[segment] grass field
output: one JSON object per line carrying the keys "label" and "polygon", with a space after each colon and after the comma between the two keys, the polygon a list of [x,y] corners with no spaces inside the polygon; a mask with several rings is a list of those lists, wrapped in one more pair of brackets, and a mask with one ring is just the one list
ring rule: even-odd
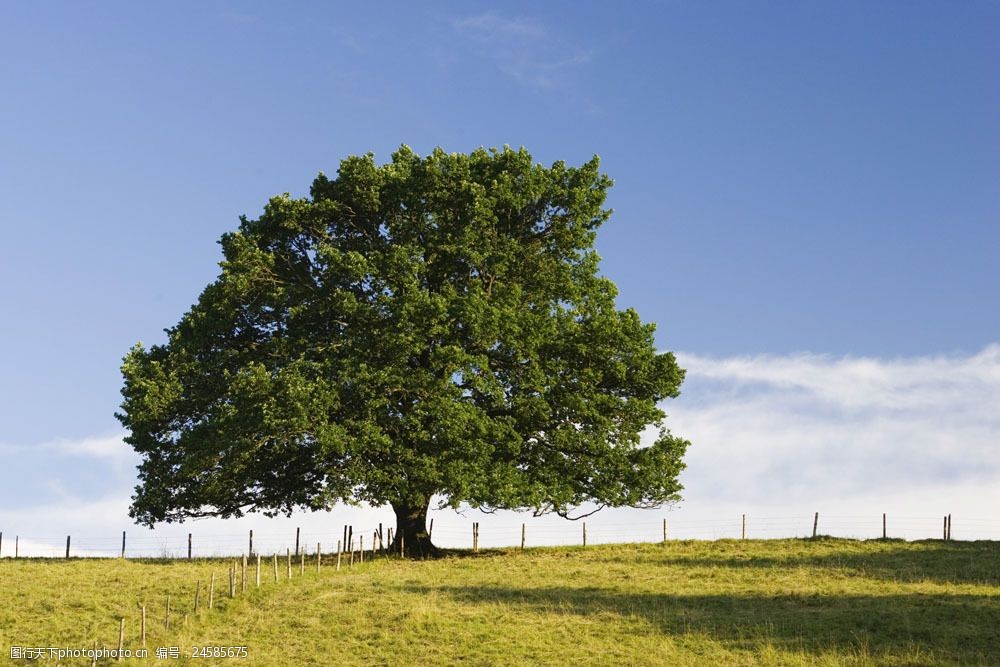
{"label": "grass field", "polygon": [[[92,560],[4,559],[0,564],[0,639],[4,660],[19,665],[56,663],[53,659],[10,661],[10,646],[92,648],[95,641],[112,648],[117,647],[120,617],[126,617],[126,648],[138,648],[139,604],[147,605],[149,658],[97,664],[348,665],[704,665],[912,665],[967,664],[1000,665],[1000,544],[991,542],[919,542],[818,540],[726,541],[494,551],[422,562],[381,559],[336,572],[328,556],[318,575],[312,560],[288,582],[283,561],[277,585],[268,560],[260,590],[250,575],[248,591],[228,598],[228,561]],[[186,658],[193,646],[247,646],[247,659]],[[157,646],[179,646],[181,658],[158,660],[151,656]],[[216,574],[215,609],[206,609],[208,580]],[[171,595],[171,630],[164,630],[166,595]],[[201,609],[193,613],[194,589],[202,582]],[[60,664],[91,664],[79,657]]]}

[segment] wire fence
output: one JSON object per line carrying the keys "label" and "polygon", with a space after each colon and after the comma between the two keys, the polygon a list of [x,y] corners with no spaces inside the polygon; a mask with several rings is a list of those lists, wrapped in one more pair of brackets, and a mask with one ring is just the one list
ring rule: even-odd
{"label": "wire fence", "polygon": [[[888,515],[812,515],[765,516],[742,515],[719,518],[676,518],[667,516],[652,520],[622,522],[595,520],[537,524],[528,522],[499,521],[480,528],[480,523],[455,517],[429,525],[432,541],[439,547],[454,549],[530,547],[662,542],[671,540],[708,539],[779,539],[827,536],[858,539],[935,539],[939,540],[1000,539],[1000,518],[964,517],[954,523],[949,515],[936,516]],[[186,558],[231,557],[249,553],[272,554],[314,552],[318,543],[323,552],[334,553],[348,531],[354,536],[353,545],[363,542],[369,548],[384,535],[391,525],[350,526],[345,524],[325,529],[265,530],[234,532],[200,532],[155,534],[122,532],[115,535],[13,535],[0,532],[0,558],[54,557],[73,558]]]}

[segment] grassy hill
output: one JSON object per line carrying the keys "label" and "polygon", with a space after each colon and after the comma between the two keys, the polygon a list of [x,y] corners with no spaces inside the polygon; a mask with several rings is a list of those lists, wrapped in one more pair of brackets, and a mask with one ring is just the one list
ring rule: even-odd
{"label": "grassy hill", "polygon": [[[726,541],[494,551],[422,562],[379,559],[336,572],[328,555],[319,574],[312,559],[288,581],[284,559],[275,584],[271,561],[266,557],[261,588],[257,589],[251,569],[247,591],[229,599],[228,560],[3,560],[0,564],[0,661],[9,661],[10,646],[92,648],[95,640],[111,648],[117,647],[120,617],[126,617],[125,647],[139,648],[140,604],[146,605],[148,659],[128,659],[116,664],[183,665],[507,665],[515,664],[688,665],[867,665],[1000,664],[1000,544],[989,542],[917,542],[818,540]],[[247,658],[186,658],[193,646],[247,646]],[[161,660],[151,657],[157,646],[178,646],[181,658]],[[212,572],[216,577],[214,609],[207,609],[207,588]],[[171,629],[165,629],[166,595],[171,601]],[[47,659],[10,661],[18,665],[55,663]],[[193,609],[197,582],[201,582],[200,611]],[[79,657],[61,664],[91,664]]]}

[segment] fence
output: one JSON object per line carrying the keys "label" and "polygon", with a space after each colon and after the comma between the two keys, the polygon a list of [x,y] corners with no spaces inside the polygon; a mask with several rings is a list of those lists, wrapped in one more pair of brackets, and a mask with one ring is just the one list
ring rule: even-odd
{"label": "fence", "polygon": [[[160,596],[155,607],[144,601],[128,607],[128,615],[114,616],[118,630],[116,644],[94,638],[93,649],[15,644],[10,646],[11,660],[34,660],[76,658],[88,658],[92,667],[108,660],[118,662],[125,658],[148,658],[154,656],[158,659],[179,658],[183,652],[176,639],[177,626],[186,628],[190,617],[197,619],[207,614],[224,612],[231,603],[253,591],[314,574],[318,576],[324,568],[338,572],[343,569],[365,564],[366,553],[362,536],[357,534],[357,541],[349,541],[346,550],[339,539],[332,558],[322,552],[320,542],[313,551],[300,544],[295,555],[290,549],[264,557],[259,551],[227,560],[224,577],[217,577],[217,570],[191,581],[189,585],[176,586]],[[248,657],[247,646],[195,646],[190,653],[184,648],[184,657],[217,659],[221,658]],[[156,632],[161,642],[165,636],[170,646],[147,647],[147,632],[155,622]],[[369,560],[375,556],[377,542],[372,542]],[[66,539],[67,554],[71,546],[71,538]],[[130,639],[126,644],[126,629]],[[383,550],[379,555],[389,557]]]}
{"label": "fence", "polygon": [[[749,514],[713,519],[677,519],[662,516],[647,521],[607,522],[596,519],[540,525],[524,522],[499,522],[482,528],[480,522],[438,521],[438,526],[431,520],[429,526],[434,544],[446,548],[497,548],[651,542],[680,539],[772,539],[826,536],[865,539],[890,538],[923,539],[967,539],[971,536],[980,539],[1000,539],[1000,519],[965,517],[955,520],[959,532],[953,532],[952,516],[860,515],[822,515],[817,512],[809,515],[787,516],[754,516]],[[364,539],[369,548],[381,536],[384,545],[392,527],[379,524],[356,529],[348,524],[335,530],[255,531],[223,533],[186,533],[155,536],[122,532],[112,536],[33,536],[0,534],[0,558],[40,557],[136,557],[171,558],[228,557],[246,554],[301,553],[307,545],[320,546],[321,551],[333,553],[338,542],[357,545]]]}
{"label": "fence", "polygon": [[[213,613],[221,613],[253,591],[326,572],[365,566],[365,562],[395,557],[387,550],[392,541],[391,528],[381,525],[360,529],[345,524],[336,531],[283,531],[216,534],[212,533],[130,537],[126,530],[114,536],[75,538],[71,536],[27,539],[15,534],[13,542],[0,532],[0,556],[17,558],[42,555],[68,557],[125,557],[160,556],[188,558],[215,556],[225,560],[206,563],[198,572],[198,578],[154,596],[148,595],[114,617],[114,628],[95,633],[92,649],[43,648],[11,645],[11,659],[86,658],[93,667],[102,661],[136,657],[166,659],[180,656],[176,630]],[[923,538],[952,539],[952,516],[830,516],[815,514],[789,517],[743,515],[712,519],[673,519],[661,516],[657,521],[620,523],[590,520],[549,525],[531,525],[527,522],[488,525],[484,532],[479,522],[428,522],[433,541],[440,546],[479,549],[482,537],[492,546],[523,548],[552,544],[585,546],[613,542],[666,542],[709,531],[718,537],[741,539],[834,536],[892,538],[904,529]],[[968,518],[961,521],[964,530],[1000,535],[1000,519]],[[247,646],[206,647],[192,658],[246,657]],[[33,553],[22,549],[29,546],[46,553]]]}

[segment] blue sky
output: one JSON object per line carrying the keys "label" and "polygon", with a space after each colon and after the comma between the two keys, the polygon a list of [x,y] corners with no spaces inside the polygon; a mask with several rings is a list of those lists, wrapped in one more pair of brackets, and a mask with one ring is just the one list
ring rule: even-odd
{"label": "blue sky", "polygon": [[[318,171],[332,173],[347,154],[372,151],[383,161],[397,145],[464,151],[483,145],[526,146],[540,162],[582,162],[596,152],[616,184],[609,203],[617,211],[598,239],[605,273],[620,285],[620,301],[659,326],[658,343],[727,376],[700,377],[694,368],[684,395],[667,409],[694,430],[724,396],[788,385],[770,376],[748,383],[732,369],[751,361],[766,369],[797,360],[803,373],[822,363],[847,372],[862,358],[895,392],[932,391],[888,376],[942,363],[945,376],[975,367],[994,369],[958,382],[972,395],[998,396],[993,344],[1000,340],[1000,83],[1000,6],[996,3],[635,3],[613,11],[599,3],[442,3],[349,5],[202,2],[161,4],[6,3],[0,11],[0,401],[0,442],[6,449],[0,507],[127,501],[132,462],[94,442],[115,442],[121,355],[137,340],[156,343],[217,273],[218,236],[236,226],[240,213],[255,217],[268,197],[286,191],[301,197]],[[761,427],[774,430],[831,413],[829,406],[798,402]],[[713,438],[768,445],[735,422],[731,434],[693,438],[707,466],[721,455]],[[994,409],[967,420],[986,443],[1000,438]],[[1000,474],[1000,460],[985,452],[968,465]],[[872,425],[899,417],[890,400]],[[903,477],[900,488],[916,492],[920,479]],[[767,484],[794,486],[776,471]],[[701,491],[688,480],[689,500]]]}

